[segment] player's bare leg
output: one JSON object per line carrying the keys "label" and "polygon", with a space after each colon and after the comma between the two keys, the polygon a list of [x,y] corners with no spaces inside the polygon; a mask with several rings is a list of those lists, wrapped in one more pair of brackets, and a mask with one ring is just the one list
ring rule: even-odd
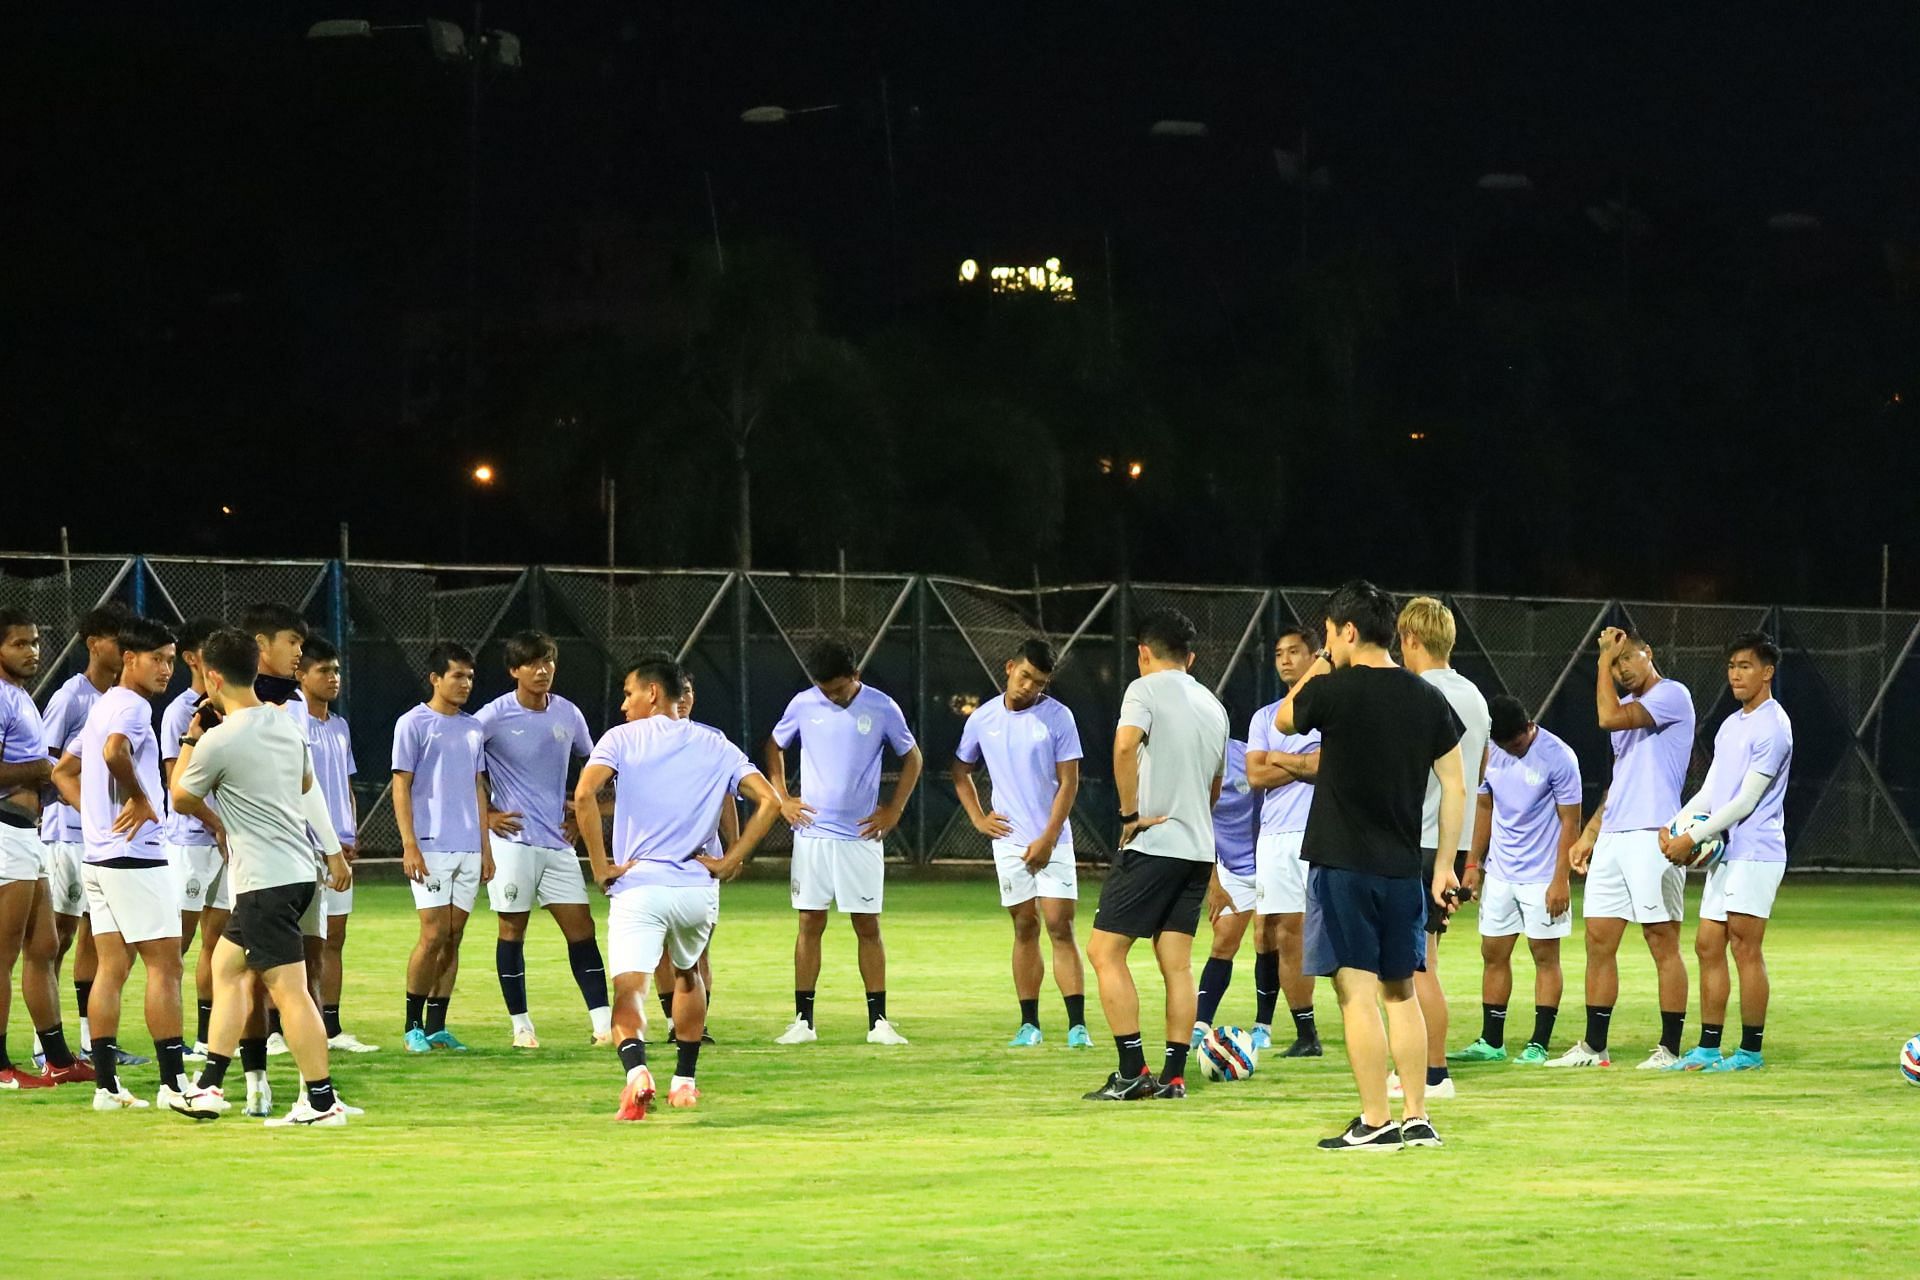
{"label": "player's bare leg", "polygon": [[612,1028],[625,1078],[615,1119],[623,1121],[643,1120],[655,1093],[653,1077],[647,1065],[645,1037],[647,1026],[644,1004],[650,975],[642,971],[615,974],[612,1004]]}
{"label": "player's bare leg", "polygon": [[604,961],[597,940],[591,907],[582,903],[550,903],[548,909],[566,944],[571,972],[589,1013],[591,1036],[595,1044],[612,1043],[611,1023]]}

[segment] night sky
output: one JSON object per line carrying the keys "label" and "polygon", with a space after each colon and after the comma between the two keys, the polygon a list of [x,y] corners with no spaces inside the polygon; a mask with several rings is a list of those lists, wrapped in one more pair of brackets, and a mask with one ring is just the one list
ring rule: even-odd
{"label": "night sky", "polygon": [[[733,457],[714,404],[729,354],[781,334],[750,451],[756,566],[947,571],[997,578],[1327,582],[1360,572],[1396,586],[1858,604],[1878,599],[1881,543],[1891,543],[1895,603],[1920,600],[1920,537],[1911,518],[1920,345],[1920,29],[1911,5],[1445,6],[613,3],[489,3],[484,24],[521,37],[525,68],[486,75],[479,131],[477,408],[465,404],[467,71],[434,62],[419,32],[323,43],[301,38],[318,18],[473,21],[472,8],[395,5],[100,5],[14,38],[4,415],[10,458],[5,548],[100,550],[323,556],[349,522],[357,557],[593,562],[605,556],[601,477],[619,482],[622,563],[724,565],[735,559]],[[1058,255],[1078,301],[995,298],[957,284],[959,262],[1033,264]],[[1289,186],[1272,153],[1303,138],[1325,187]],[[755,128],[739,112],[766,104],[839,108]],[[1160,119],[1206,122],[1205,139],[1149,138]],[[1525,193],[1478,190],[1486,173],[1526,174]],[[1101,458],[1144,462],[1132,485],[1101,474]],[[486,491],[468,479],[480,460],[499,470]]]}

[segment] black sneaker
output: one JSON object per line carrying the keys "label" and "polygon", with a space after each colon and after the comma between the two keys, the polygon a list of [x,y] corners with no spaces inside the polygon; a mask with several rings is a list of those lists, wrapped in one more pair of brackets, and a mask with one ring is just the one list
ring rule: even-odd
{"label": "black sneaker", "polygon": [[1112,1073],[1102,1087],[1082,1096],[1084,1100],[1097,1101],[1133,1101],[1157,1096],[1160,1085],[1150,1071],[1145,1071],[1130,1079],[1122,1077],[1118,1071]]}
{"label": "black sneaker", "polygon": [[1404,1119],[1401,1125],[1401,1140],[1406,1147],[1439,1147],[1444,1144],[1428,1118],[1422,1117]]}
{"label": "black sneaker", "polygon": [[1298,1037],[1282,1054],[1282,1058],[1298,1058],[1321,1057],[1324,1051],[1321,1043],[1317,1037]]}
{"label": "black sneaker", "polygon": [[703,1027],[701,1038],[701,1042],[702,1046],[713,1045],[717,1043],[710,1033]]}
{"label": "black sneaker", "polygon": [[1150,1096],[1155,1099],[1184,1099],[1187,1095],[1186,1089],[1183,1077],[1175,1077],[1160,1082]]}
{"label": "black sneaker", "polygon": [[1340,1134],[1321,1140],[1317,1145],[1322,1151],[1357,1151],[1380,1152],[1401,1150],[1404,1144],[1400,1127],[1391,1121],[1377,1128],[1368,1127],[1360,1117],[1356,1117]]}

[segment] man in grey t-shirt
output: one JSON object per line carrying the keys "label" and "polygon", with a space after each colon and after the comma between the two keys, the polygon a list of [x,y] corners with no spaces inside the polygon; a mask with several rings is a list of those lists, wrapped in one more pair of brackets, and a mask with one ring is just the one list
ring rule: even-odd
{"label": "man in grey t-shirt", "polygon": [[329,1073],[327,1036],[307,979],[302,920],[314,907],[318,895],[309,825],[326,852],[331,887],[344,890],[351,877],[321,793],[314,786],[310,752],[300,727],[278,707],[267,705],[253,692],[259,652],[251,635],[227,627],[209,636],[201,653],[209,704],[222,719],[208,728],[215,715],[198,712],[184,735],[171,791],[176,813],[203,817],[208,796],[217,794],[231,865],[235,906],[213,956],[214,1006],[209,1027],[207,1062],[192,1098],[202,1119],[228,1111],[222,1084],[248,1015],[252,986],[249,969],[260,975],[280,1015],[283,1033],[306,1081],[306,1095],[283,1117],[267,1120],[268,1125],[337,1126],[345,1123],[347,1110],[334,1094]]}

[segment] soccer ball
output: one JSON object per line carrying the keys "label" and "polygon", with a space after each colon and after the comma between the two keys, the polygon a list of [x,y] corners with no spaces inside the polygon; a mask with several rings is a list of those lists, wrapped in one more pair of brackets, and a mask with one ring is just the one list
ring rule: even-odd
{"label": "soccer ball", "polygon": [[1249,1033],[1239,1027],[1213,1027],[1202,1040],[1197,1055],[1203,1076],[1210,1081],[1225,1081],[1245,1079],[1253,1073],[1257,1064],[1257,1054]]}
{"label": "soccer ball", "polygon": [[1920,1035],[1916,1035],[1907,1041],[1902,1049],[1900,1057],[1900,1068],[1903,1078],[1911,1085],[1920,1086]]}
{"label": "soccer ball", "polygon": [[[1698,842],[1685,865],[1691,869],[1710,870],[1719,862],[1725,851],[1725,839],[1721,836],[1714,836]],[[1679,837],[1689,826],[1705,822],[1712,815],[1704,813],[1682,814],[1675,817],[1668,826],[1669,837]]]}

